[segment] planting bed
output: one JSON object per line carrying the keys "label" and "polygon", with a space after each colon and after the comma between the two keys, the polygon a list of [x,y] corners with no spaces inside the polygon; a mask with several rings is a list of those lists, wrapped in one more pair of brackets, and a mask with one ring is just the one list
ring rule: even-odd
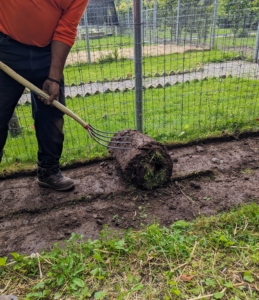
{"label": "planting bed", "polygon": [[[205,50],[209,50],[210,48],[206,46],[200,47],[194,45],[176,46],[171,44],[167,45],[163,44],[157,44],[159,45],[152,46],[152,45],[143,47],[143,56],[154,56],[170,54],[175,53],[182,53],[193,50],[194,51]],[[80,50],[82,51],[70,52],[66,60],[66,64],[74,64],[78,62],[87,62],[88,60],[87,54],[85,50]],[[133,59],[134,57],[134,47],[128,48],[118,48],[118,59],[123,57]],[[115,51],[109,50],[103,50],[99,51],[91,51],[91,61],[95,63],[99,59],[108,55]]]}
{"label": "planting bed", "polygon": [[171,181],[167,186],[152,190],[142,190],[128,184],[123,180],[116,161],[111,160],[79,166],[76,168],[64,170],[64,174],[75,179],[77,188],[69,192],[64,193],[38,187],[35,174],[17,174],[11,178],[0,178],[0,257],[12,252],[18,252],[28,254],[50,248],[56,242],[61,242],[69,238],[72,232],[84,235],[85,239],[91,238],[96,239],[106,223],[110,229],[120,230],[130,228],[136,230],[147,224],[157,222],[162,225],[167,226],[180,219],[191,220],[199,216],[215,214],[225,211],[246,202],[259,202],[259,134],[250,137],[228,138],[221,140],[207,141],[202,143],[169,150],[174,165]]}

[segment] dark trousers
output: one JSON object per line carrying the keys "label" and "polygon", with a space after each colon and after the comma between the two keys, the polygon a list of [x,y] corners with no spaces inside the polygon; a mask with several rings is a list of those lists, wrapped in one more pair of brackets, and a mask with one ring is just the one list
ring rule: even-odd
{"label": "dark trousers", "polygon": [[[63,113],[56,108],[46,105],[38,99],[37,95],[31,93],[32,111],[38,144],[38,165],[43,168],[47,168],[59,165],[59,161],[62,151],[64,137],[63,130]],[[0,60],[36,86],[41,89],[44,82],[48,77],[51,59],[51,46],[41,47],[32,46],[21,44],[0,32]],[[8,135],[8,125],[18,101],[24,91],[24,87],[0,70],[0,154],[3,149]],[[65,105],[64,86],[64,82],[62,78],[60,86],[59,102]]]}

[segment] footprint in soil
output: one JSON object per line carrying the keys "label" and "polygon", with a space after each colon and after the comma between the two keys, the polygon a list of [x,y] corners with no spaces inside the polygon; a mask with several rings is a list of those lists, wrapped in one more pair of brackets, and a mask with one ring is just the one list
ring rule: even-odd
{"label": "footprint in soil", "polygon": [[56,224],[50,224],[47,228],[51,231],[55,230],[57,232],[62,232],[66,235],[70,235],[74,230],[76,228],[80,226],[81,226],[81,224],[80,220],[76,217],[72,215],[68,214],[64,214],[64,218],[63,216]]}

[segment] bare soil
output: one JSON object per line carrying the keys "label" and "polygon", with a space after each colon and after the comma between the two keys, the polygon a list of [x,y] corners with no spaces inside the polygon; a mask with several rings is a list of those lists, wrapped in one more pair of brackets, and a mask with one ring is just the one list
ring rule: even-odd
{"label": "bare soil", "polygon": [[55,242],[61,242],[69,238],[72,232],[84,235],[85,239],[96,239],[106,223],[110,228],[116,230],[131,228],[138,230],[143,225],[151,224],[155,221],[164,226],[168,226],[177,220],[182,219],[190,221],[202,215],[206,216],[229,210],[243,203],[255,202],[259,204],[259,133],[253,136],[245,137],[227,138],[223,140],[213,140],[168,150],[174,163],[171,181],[168,185],[151,191],[138,189],[128,184],[122,177],[116,161],[112,159],[86,165],[71,169],[63,170],[64,174],[75,179],[77,188],[69,192],[58,192],[48,189],[38,187],[35,174],[15,174],[16,178],[12,177],[0,179],[0,256],[16,251],[27,254],[50,249]]}
{"label": "bare soil", "polygon": [[[200,47],[193,45],[178,46],[170,44],[157,44],[159,45],[143,46],[143,56],[154,56],[165,55],[175,53],[183,53],[187,51],[192,51],[207,50],[211,49],[206,46]],[[78,62],[87,62],[88,60],[87,53],[84,49],[84,51],[70,52],[66,61],[66,64],[74,64]],[[133,47],[129,48],[122,48],[118,49],[118,59],[124,58],[133,59],[134,57],[134,48]],[[115,52],[111,50],[102,50],[100,51],[91,51],[91,62],[95,62],[99,59]]]}

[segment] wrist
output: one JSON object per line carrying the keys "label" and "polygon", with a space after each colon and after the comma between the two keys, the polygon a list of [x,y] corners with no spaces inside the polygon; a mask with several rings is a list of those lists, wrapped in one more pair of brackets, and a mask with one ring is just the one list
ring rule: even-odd
{"label": "wrist", "polygon": [[55,79],[51,77],[49,77],[46,79],[52,82],[54,82],[60,85],[60,80]]}
{"label": "wrist", "polygon": [[54,66],[56,65],[51,65],[48,75],[48,78],[54,79],[55,80],[59,82],[60,82],[63,74],[62,68],[60,67]]}

